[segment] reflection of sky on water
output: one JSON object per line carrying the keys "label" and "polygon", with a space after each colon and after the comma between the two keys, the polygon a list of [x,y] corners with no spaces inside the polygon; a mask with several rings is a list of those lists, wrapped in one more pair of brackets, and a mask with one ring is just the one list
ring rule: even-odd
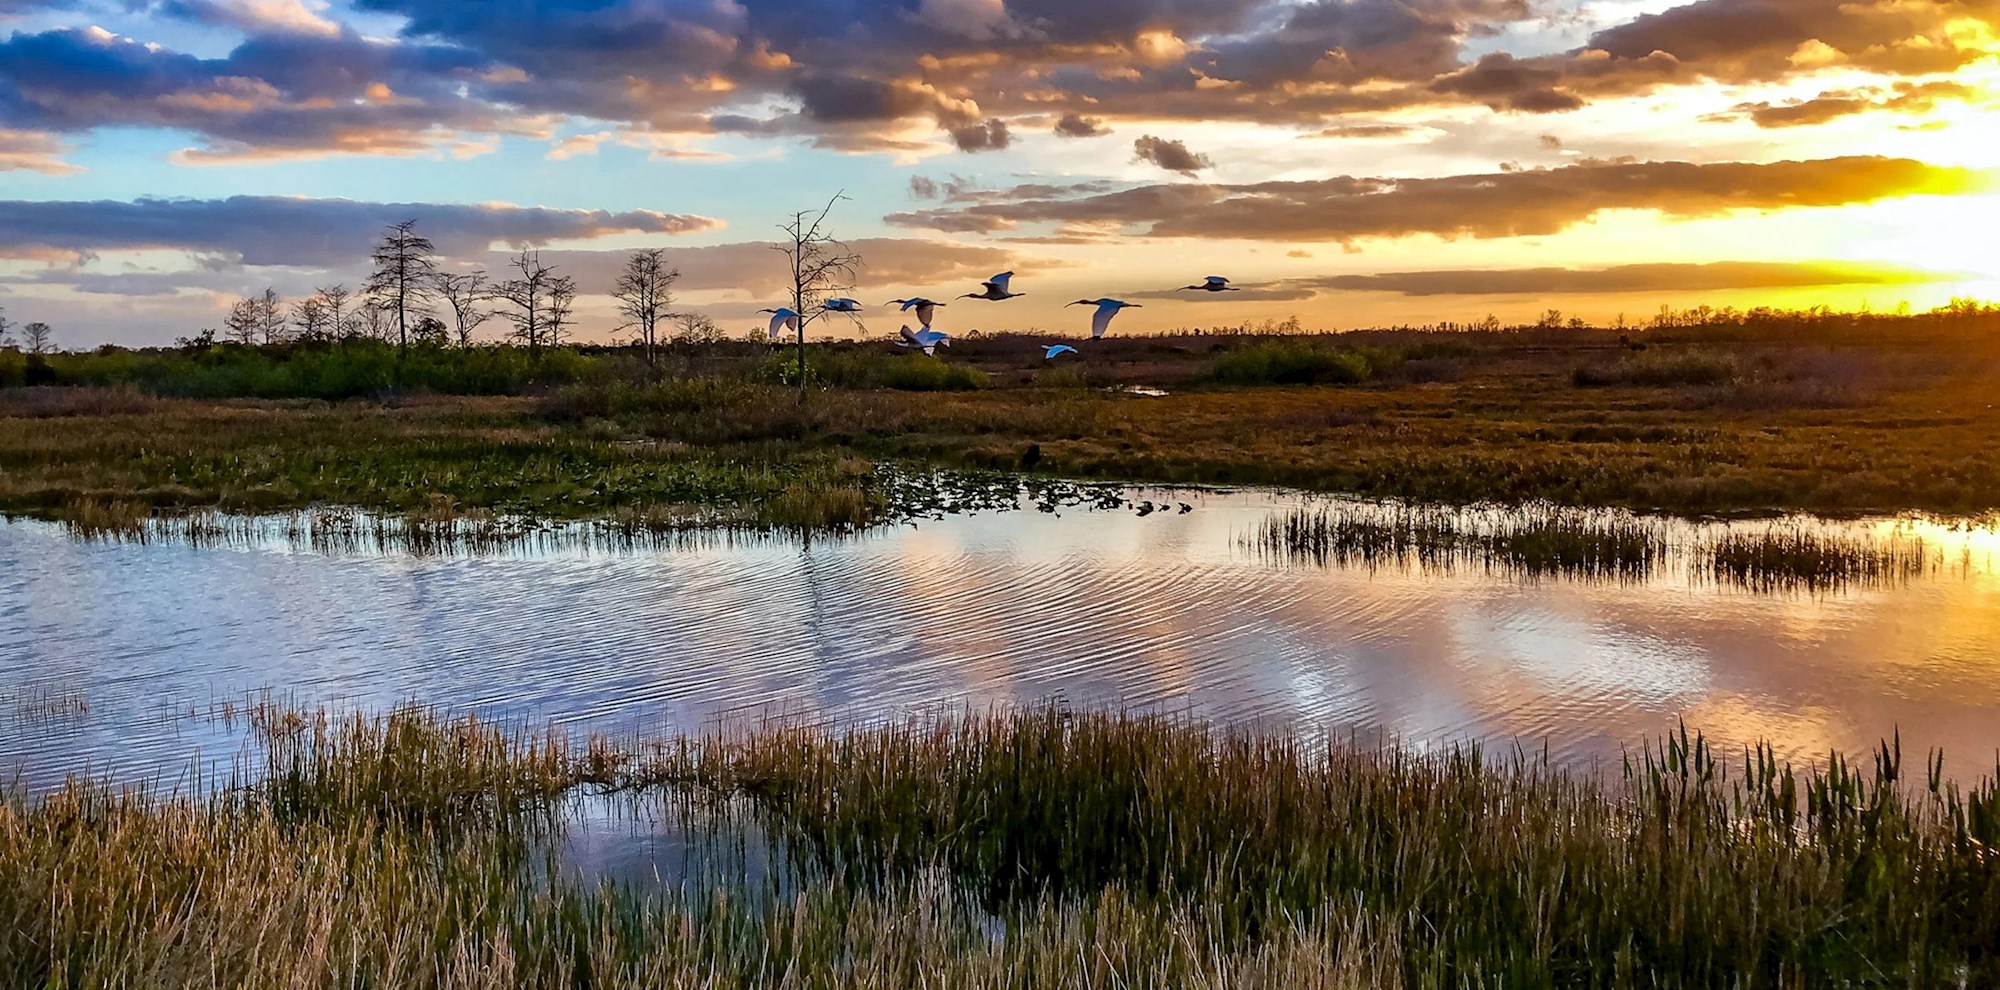
{"label": "reflection of sky on water", "polygon": [[[127,775],[181,768],[194,748],[225,763],[238,744],[201,720],[170,717],[263,690],[298,701],[380,708],[411,700],[617,729],[694,728],[734,714],[812,708],[872,717],[919,709],[1060,700],[1079,706],[1138,706],[1339,729],[1380,727],[1410,741],[1514,737],[1573,761],[1608,756],[1669,729],[1678,717],[1733,746],[1765,736],[1800,760],[1835,746],[1858,753],[1900,726],[1907,751],[1943,744],[1957,773],[1991,772],[2000,737],[2000,537],[1905,521],[1821,524],[1837,532],[1909,532],[1945,549],[1946,570],[1906,584],[1825,594],[1762,594],[1714,584],[1673,565],[1642,582],[1527,580],[1465,566],[1453,570],[1272,566],[1237,542],[1287,495],[1171,493],[1194,513],[1071,510],[962,516],[846,541],[764,541],[625,553],[573,550],[470,557],[311,553],[277,543],[229,549],[77,543],[40,523],[0,525],[0,774],[21,767],[36,784],[82,764]],[[6,698],[47,691],[78,691],[91,705],[85,716],[21,718]]]}

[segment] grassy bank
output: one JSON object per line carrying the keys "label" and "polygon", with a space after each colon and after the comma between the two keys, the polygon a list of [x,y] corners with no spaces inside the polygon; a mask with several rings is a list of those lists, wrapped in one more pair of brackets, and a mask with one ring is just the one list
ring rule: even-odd
{"label": "grassy bank", "polygon": [[[1599,779],[1467,751],[1413,755],[1147,717],[1032,711],[846,731],[781,724],[692,739],[582,741],[409,712],[372,720],[259,710],[263,760],[212,799],[111,792],[84,784],[0,810],[0,980],[23,986],[1099,986],[1341,987],[1983,985],[1999,977],[2000,802],[1990,781],[1964,788],[1906,766],[1891,745],[1864,771],[1843,761],[1797,776],[1761,752],[1722,760],[1698,739],[1674,737]],[[699,882],[656,889],[576,877],[547,861],[566,827],[564,796],[584,790],[666,810],[702,850],[773,843],[770,873],[725,856],[706,860]]]}
{"label": "grassy bank", "polygon": [[[340,401],[172,398],[170,387],[0,389],[0,510],[63,517],[197,509],[281,511],[331,503],[393,513],[485,511],[571,518],[637,513],[719,525],[854,525],[894,517],[896,496],[874,480],[883,464],[1012,471],[1129,482],[1276,485],[1443,503],[1530,502],[1695,514],[1930,512],[1973,515],[2000,509],[2000,456],[1989,441],[2000,424],[1990,396],[2000,339],[1972,329],[1876,339],[1741,339],[1713,330],[1659,331],[1641,353],[1596,332],[1387,333],[1291,338],[1156,337],[1104,341],[1076,364],[1050,368],[1028,337],[970,339],[939,360],[858,343],[820,349],[805,403],[772,373],[782,363],[745,344],[719,344],[675,356],[669,377],[655,382],[622,354],[598,355],[567,384],[522,386],[528,395],[473,397],[396,392]],[[1164,397],[1115,390],[1124,385],[1164,386]]]}

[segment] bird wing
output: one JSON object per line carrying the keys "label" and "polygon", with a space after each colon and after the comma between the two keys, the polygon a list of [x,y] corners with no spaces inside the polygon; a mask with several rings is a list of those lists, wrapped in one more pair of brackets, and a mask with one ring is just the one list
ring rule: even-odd
{"label": "bird wing", "polygon": [[785,312],[773,316],[769,328],[769,336],[772,341],[777,341],[781,329],[791,329],[795,331],[797,328],[795,315]]}
{"label": "bird wing", "polygon": [[1206,283],[1211,286],[1227,286],[1230,280],[1224,277],[1211,275],[1206,277]]}
{"label": "bird wing", "polygon": [[928,329],[933,319],[936,304],[924,300],[916,307],[916,314],[924,327]]}
{"label": "bird wing", "polygon": [[1092,334],[1094,339],[1101,339],[1107,331],[1112,318],[1116,315],[1121,307],[1113,305],[1100,305],[1094,315],[1092,323]]}
{"label": "bird wing", "polygon": [[900,328],[899,334],[907,346],[917,346],[921,338],[906,325]]}
{"label": "bird wing", "polygon": [[1001,293],[1006,293],[1010,291],[1010,282],[1014,273],[1010,271],[997,274],[985,284],[992,288],[996,289]]}

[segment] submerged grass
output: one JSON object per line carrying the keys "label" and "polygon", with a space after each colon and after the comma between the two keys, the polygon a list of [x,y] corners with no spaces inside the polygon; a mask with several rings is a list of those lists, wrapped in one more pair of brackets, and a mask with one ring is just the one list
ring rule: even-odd
{"label": "submerged grass", "polygon": [[1664,573],[1678,561],[1696,581],[1712,581],[1760,592],[1806,591],[1816,593],[1899,584],[1928,576],[1944,569],[1944,552],[1918,537],[1899,532],[1887,534],[1821,532],[1797,522],[1748,531],[1732,526],[1721,532],[1609,511],[1537,506],[1519,510],[1473,509],[1399,504],[1335,502],[1274,513],[1239,540],[1239,544],[1268,559],[1319,566],[1416,567],[1442,573],[1466,565],[1514,575],[1638,580]]}
{"label": "submerged grass", "polygon": [[1669,545],[1663,525],[1618,514],[1542,506],[1507,512],[1465,510],[1449,507],[1336,503],[1305,507],[1275,514],[1241,540],[1249,547],[1272,558],[1319,565],[1418,566],[1439,571],[1467,565],[1531,576],[1552,575],[1638,579],[1648,576],[1668,557]]}
{"label": "submerged grass", "polygon": [[1943,566],[1943,554],[1918,537],[1895,534],[1883,539],[1864,536],[1818,533],[1802,527],[1775,527],[1752,533],[1731,532],[1708,541],[1702,550],[1710,576],[1719,581],[1762,591],[1804,590],[1820,591],[1851,586],[1869,587],[1896,584],[1924,577]]}
{"label": "submerged grass", "polygon": [[[1991,780],[1963,786],[1942,778],[1940,760],[1910,775],[1895,744],[1884,744],[1866,771],[1835,755],[1824,767],[1794,771],[1763,749],[1745,753],[1739,770],[1684,732],[1634,756],[1609,777],[1566,774],[1532,758],[1495,759],[1473,747],[1423,754],[1159,717],[1041,709],[853,728],[789,721],[693,738],[580,741],[411,710],[366,720],[262,708],[253,716],[266,756],[237,786],[206,798],[111,790],[78,781],[42,799],[0,802],[0,981],[16,986],[289,987],[767,986],[1758,987],[1845,985],[1986,985],[2000,978],[2000,799]],[[563,826],[561,795],[579,788],[705,802],[715,829],[787,844],[787,875],[649,890],[580,878],[548,859]]]}

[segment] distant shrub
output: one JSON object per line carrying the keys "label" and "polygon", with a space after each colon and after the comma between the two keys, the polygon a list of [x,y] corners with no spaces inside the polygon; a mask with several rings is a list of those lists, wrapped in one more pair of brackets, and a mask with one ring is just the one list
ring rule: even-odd
{"label": "distant shrub", "polygon": [[1407,361],[1431,361],[1449,359],[1461,359],[1477,356],[1481,350],[1463,340],[1453,339],[1437,339],[1424,341],[1401,349],[1401,357]]}
{"label": "distant shrub", "polygon": [[1666,387],[1719,385],[1735,380],[1741,372],[1738,362],[1729,356],[1693,350],[1633,353],[1614,364],[1577,367],[1573,373],[1573,382],[1579,387]]}
{"label": "distant shrub", "polygon": [[947,363],[931,356],[913,355],[893,362],[882,377],[882,384],[888,388],[911,391],[959,391],[974,390],[988,386],[988,378],[984,373],[967,366]]}
{"label": "distant shrub", "polygon": [[1100,387],[1103,383],[1097,381],[1095,376],[1084,368],[1071,366],[1044,368],[1033,373],[1031,381],[1035,387],[1057,389],[1085,389]]}
{"label": "distant shrub", "polygon": [[518,394],[538,387],[568,384],[586,377],[599,361],[563,347],[532,353],[523,348],[495,345],[461,348],[422,346],[403,349],[381,341],[359,340],[335,344],[256,347],[227,343],[184,349],[135,351],[114,349],[52,357],[54,384],[106,387],[132,386],[155,395],[195,398],[311,398],[331,400],[415,392],[462,395]]}
{"label": "distant shrub", "polygon": [[[976,369],[920,354],[896,354],[870,350],[809,348],[807,352],[807,374],[809,383],[825,387],[866,389],[885,388],[912,391],[949,391],[978,389],[988,386],[988,376]],[[797,352],[786,350],[771,354],[753,376],[757,380],[774,384],[797,385]]]}
{"label": "distant shrub", "polygon": [[1216,360],[1211,376],[1215,381],[1240,385],[1266,385],[1358,384],[1372,380],[1397,366],[1402,360],[1400,353],[1377,347],[1333,348],[1301,341],[1274,341],[1255,345],[1224,354]]}

